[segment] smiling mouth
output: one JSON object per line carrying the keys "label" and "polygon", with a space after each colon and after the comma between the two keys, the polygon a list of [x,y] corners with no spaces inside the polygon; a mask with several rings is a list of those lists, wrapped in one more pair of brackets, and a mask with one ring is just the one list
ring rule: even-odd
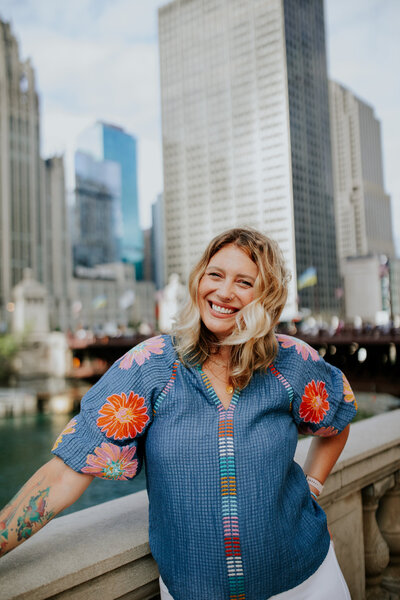
{"label": "smiling mouth", "polygon": [[233,308],[229,308],[218,305],[213,303],[214,302],[209,302],[209,304],[212,310],[222,315],[231,315],[238,311],[240,309]]}

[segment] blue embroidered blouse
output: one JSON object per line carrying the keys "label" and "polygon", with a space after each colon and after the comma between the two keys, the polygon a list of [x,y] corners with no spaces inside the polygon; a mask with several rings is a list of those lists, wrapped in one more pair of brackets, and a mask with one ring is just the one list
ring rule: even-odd
{"label": "blue embroidered blouse", "polygon": [[355,398],[342,372],[329,365],[307,344],[289,336],[278,335],[279,351],[275,361],[265,373],[255,373],[246,389],[235,391],[229,409],[224,409],[205,374],[200,368],[187,368],[181,364],[169,336],[157,336],[138,345],[116,362],[83,399],[80,413],[71,421],[57,439],[52,451],[75,470],[107,479],[132,479],[145,460],[149,501],[149,531],[150,547],[164,581],[175,600],[262,600],[298,585],[316,571],[326,557],[330,541],[324,512],[312,498],[302,469],[294,460],[298,431],[323,436],[335,435],[344,429],[356,413]]}

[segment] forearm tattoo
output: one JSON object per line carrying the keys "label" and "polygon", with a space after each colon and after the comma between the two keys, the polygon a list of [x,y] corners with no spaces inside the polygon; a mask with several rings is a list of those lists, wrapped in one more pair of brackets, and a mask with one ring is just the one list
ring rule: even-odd
{"label": "forearm tattoo", "polygon": [[55,514],[51,511],[47,511],[47,498],[50,490],[50,486],[44,490],[40,490],[38,494],[30,498],[28,505],[23,510],[22,516],[19,516],[17,522],[17,537],[18,541],[29,538],[34,533],[34,529],[37,530],[47,523]]}
{"label": "forearm tattoo", "polygon": [[[18,543],[28,538],[48,522],[55,516],[54,512],[48,510],[48,496],[50,491],[50,487],[38,491],[37,495],[33,495],[27,500],[29,494],[22,495],[25,485],[12,500],[4,508],[0,517],[0,556],[8,552],[8,550],[15,546],[15,543],[9,548],[11,534],[14,530]],[[17,518],[15,529],[10,527],[13,520],[21,506],[23,507],[21,514]]]}

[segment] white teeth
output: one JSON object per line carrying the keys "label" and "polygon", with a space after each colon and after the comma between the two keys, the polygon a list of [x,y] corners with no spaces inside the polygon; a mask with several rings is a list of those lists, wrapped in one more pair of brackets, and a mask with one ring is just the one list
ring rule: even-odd
{"label": "white teeth", "polygon": [[212,309],[217,312],[219,312],[225,314],[231,314],[235,311],[234,310],[226,308],[216,305],[212,303]]}

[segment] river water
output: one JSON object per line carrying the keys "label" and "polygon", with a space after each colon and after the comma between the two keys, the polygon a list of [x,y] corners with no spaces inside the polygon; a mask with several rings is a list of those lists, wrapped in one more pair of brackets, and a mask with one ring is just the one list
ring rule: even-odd
{"label": "river water", "polygon": [[[68,421],[70,417],[64,415],[44,414],[38,414],[0,419],[0,507],[6,504],[10,499],[33,473],[53,456],[50,452],[55,440]],[[144,470],[131,481],[109,481],[96,478],[78,500],[62,514],[66,514],[144,489],[146,485]]]}
{"label": "river water", "polygon": [[[7,503],[10,499],[33,473],[38,468],[52,457],[50,450],[57,436],[69,420],[70,416],[50,414],[39,414],[0,419],[0,508]],[[65,514],[75,511],[144,489],[146,485],[144,470],[131,481],[111,481],[95,478],[93,482],[76,503],[62,513]],[[359,409],[359,417],[363,418],[391,410],[400,407],[400,399],[384,394],[356,393]]]}

